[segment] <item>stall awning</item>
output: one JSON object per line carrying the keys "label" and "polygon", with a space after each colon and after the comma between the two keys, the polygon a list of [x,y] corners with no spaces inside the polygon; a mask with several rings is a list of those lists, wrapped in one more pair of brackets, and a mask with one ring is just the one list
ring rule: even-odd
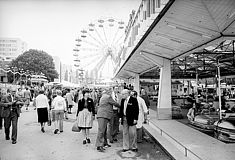
{"label": "stall awning", "polygon": [[202,0],[198,1],[194,0],[170,0],[165,6],[139,41],[136,46],[134,46],[126,60],[119,69],[115,77],[118,78],[130,78],[137,74],[142,74],[149,70],[156,68],[157,64],[154,60],[164,58],[171,60],[184,57],[193,53],[200,51],[209,46],[213,46],[214,44],[218,44],[225,40],[230,40],[235,38],[235,0]]}

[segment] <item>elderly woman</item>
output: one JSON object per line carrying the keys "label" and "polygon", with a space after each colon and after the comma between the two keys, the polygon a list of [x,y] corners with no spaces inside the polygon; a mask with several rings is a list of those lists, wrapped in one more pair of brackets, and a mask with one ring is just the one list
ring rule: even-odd
{"label": "elderly woman", "polygon": [[46,95],[44,95],[44,91],[42,90],[40,90],[39,93],[39,95],[35,98],[33,106],[34,105],[36,107],[38,116],[38,121],[41,125],[41,130],[44,134],[45,130],[44,131],[45,124],[48,120],[48,114],[49,106],[48,99]]}
{"label": "elderly woman", "polygon": [[81,130],[83,134],[84,137],[83,144],[90,143],[91,143],[89,136],[89,130],[92,128],[93,122],[95,115],[95,109],[93,100],[90,98],[89,97],[89,90],[85,89],[82,93],[83,93],[83,98],[78,101],[78,107],[77,114],[78,126]]}
{"label": "elderly woman", "polygon": [[107,124],[110,120],[113,114],[113,106],[120,107],[120,105],[116,102],[113,99],[111,95],[112,92],[111,89],[106,89],[103,93],[99,103],[98,111],[97,112],[98,128],[98,132],[96,142],[96,146],[98,151],[100,152],[104,152],[104,150],[103,146],[105,145],[104,143],[105,137],[105,133],[107,129]]}

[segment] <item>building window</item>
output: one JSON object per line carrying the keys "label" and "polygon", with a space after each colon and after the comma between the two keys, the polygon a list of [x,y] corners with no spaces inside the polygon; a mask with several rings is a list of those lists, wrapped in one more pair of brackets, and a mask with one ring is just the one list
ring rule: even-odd
{"label": "building window", "polygon": [[161,0],[155,0],[156,2],[156,8],[160,8],[161,6]]}

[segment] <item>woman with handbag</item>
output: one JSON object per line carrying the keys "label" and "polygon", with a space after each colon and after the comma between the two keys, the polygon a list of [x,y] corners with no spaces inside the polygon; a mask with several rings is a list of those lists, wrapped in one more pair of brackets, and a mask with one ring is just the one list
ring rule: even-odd
{"label": "woman with handbag", "polygon": [[87,89],[88,90],[84,89],[82,93],[83,93],[83,98],[78,101],[78,107],[77,114],[78,126],[81,130],[84,137],[83,144],[90,143],[91,143],[89,136],[89,130],[92,128],[93,122],[95,115],[95,109],[93,100],[90,98],[89,97],[89,90]]}
{"label": "woman with handbag", "polygon": [[38,116],[38,121],[41,125],[41,131],[44,133],[45,132],[44,127],[45,127],[45,123],[48,122],[48,114],[49,106],[48,99],[46,95],[44,95],[44,91],[42,89],[41,91],[40,89],[39,94],[34,100],[33,106],[34,105],[36,107]]}

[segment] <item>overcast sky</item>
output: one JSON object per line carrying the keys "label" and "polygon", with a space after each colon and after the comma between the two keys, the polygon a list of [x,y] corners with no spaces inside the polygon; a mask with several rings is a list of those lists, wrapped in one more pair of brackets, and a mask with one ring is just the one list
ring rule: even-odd
{"label": "overcast sky", "polygon": [[28,44],[28,49],[34,49],[43,50],[51,55],[56,55],[60,57],[63,63],[72,63],[73,59],[73,51],[75,44],[75,39],[82,29],[88,25],[91,21],[99,19],[101,17],[110,17],[122,19],[126,24],[132,9],[137,10],[142,0],[0,0],[0,37],[19,38]]}

